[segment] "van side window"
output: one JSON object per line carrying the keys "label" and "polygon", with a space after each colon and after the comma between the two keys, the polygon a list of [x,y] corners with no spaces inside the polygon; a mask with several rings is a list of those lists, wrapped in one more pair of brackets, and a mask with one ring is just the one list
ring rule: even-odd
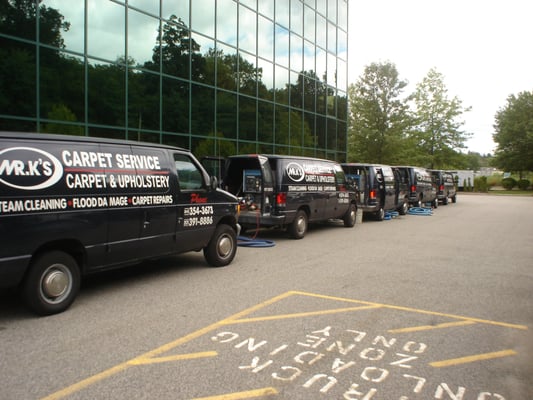
{"label": "van side window", "polygon": [[204,188],[204,183],[202,174],[198,168],[188,156],[183,154],[174,154],[175,165],[179,181],[180,188],[183,190],[196,190]]}

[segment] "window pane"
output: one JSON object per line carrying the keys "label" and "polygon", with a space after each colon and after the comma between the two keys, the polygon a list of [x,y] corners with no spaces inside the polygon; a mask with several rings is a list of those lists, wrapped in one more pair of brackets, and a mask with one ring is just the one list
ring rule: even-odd
{"label": "window pane", "polygon": [[316,48],[316,72],[319,79],[324,79],[326,72],[327,67],[327,63],[326,52],[320,48]]}
{"label": "window pane", "polygon": [[237,96],[238,95],[221,91],[217,91],[217,134],[222,134],[224,138],[235,139],[237,138]]}
{"label": "window pane", "polygon": [[274,68],[272,63],[259,59],[258,60],[258,68],[261,69],[261,80],[259,83],[259,97],[265,99],[271,100],[274,97],[272,97],[274,86],[273,80],[274,74]]}
{"label": "window pane", "polygon": [[133,6],[139,9],[147,12],[155,16],[159,16],[159,0],[128,0],[128,4],[129,6]]}
{"label": "window pane", "polygon": [[245,7],[239,7],[239,48],[255,54],[256,52],[256,14]]}
{"label": "window pane", "polygon": [[328,23],[328,35],[327,39],[328,45],[328,50],[336,54],[337,50],[337,40],[336,36],[337,30],[335,25],[329,22]]}
{"label": "window pane", "polygon": [[262,102],[260,101],[258,105],[258,140],[261,142],[271,143],[273,140],[273,115],[274,109],[272,103]]}
{"label": "window pane", "polygon": [[315,15],[316,15],[314,10],[308,7],[304,7],[304,34],[305,38],[312,42],[314,42],[315,38]]}
{"label": "window pane", "polygon": [[[159,20],[133,10],[129,10],[128,19],[128,57],[134,60],[136,65],[143,65],[146,61],[151,61],[154,55],[152,50],[158,45],[157,43],[159,24]],[[158,57],[158,53],[156,50],[156,58]]]}
{"label": "window pane", "polygon": [[277,25],[276,24],[275,30],[276,28],[275,37],[275,63],[288,67],[289,55],[289,42],[290,38],[289,35],[289,31]]}
{"label": "window pane", "polygon": [[317,45],[321,47],[326,48],[326,31],[327,27],[326,25],[326,21],[322,16],[318,15],[317,14],[316,27],[316,41]]}
{"label": "window pane", "polygon": [[296,0],[291,0],[291,11],[290,15],[291,17],[291,31],[300,35],[301,37],[303,34],[303,6],[301,2]]}
{"label": "window pane", "polygon": [[304,70],[309,72],[310,71],[316,72],[315,71],[315,48],[314,44],[305,40],[304,43]]}
{"label": "window pane", "polygon": [[239,101],[239,139],[254,141],[256,140],[256,119],[257,115],[256,104],[256,100],[244,96],[240,96]]}
{"label": "window pane", "polygon": [[255,61],[256,61],[255,56],[250,55],[246,53],[241,53],[239,59],[239,92],[251,95],[256,95],[257,85],[257,71]]}
{"label": "window pane", "polygon": [[285,0],[276,0],[276,23],[279,24],[288,29],[289,27],[289,18],[290,14],[289,1]]}
{"label": "window pane", "polygon": [[258,3],[258,7],[259,13],[263,14],[266,17],[272,20],[274,19],[274,3],[273,1],[269,1],[259,0]]}
{"label": "window pane", "polygon": [[[80,134],[84,131],[77,123],[84,122],[85,109],[84,96],[84,65],[83,58],[75,58],[49,49],[41,48],[40,61],[41,70],[40,75],[40,97],[41,117],[55,121],[71,122],[71,125],[57,124],[51,121],[45,124],[44,128],[47,132],[69,134]],[[61,74],[56,73],[59,69]],[[19,103],[23,105],[26,101]],[[27,92],[25,96],[31,93]]]}
{"label": "window pane", "polygon": [[214,120],[215,116],[214,111],[214,89],[192,84],[191,109],[191,117],[192,135],[203,136],[207,136],[214,132]]}
{"label": "window pane", "polygon": [[167,132],[183,133],[187,133],[189,129],[189,84],[181,80],[169,78],[163,78],[162,115],[163,130]]}
{"label": "window pane", "polygon": [[[7,51],[11,52],[10,57],[3,57],[0,60],[2,78],[0,96],[0,114],[4,114],[29,117],[36,117],[36,90],[37,86],[36,79],[35,46],[6,39],[2,39],[2,44],[4,48],[0,49],[1,54],[7,54]],[[46,73],[51,76],[51,80],[55,74],[54,70],[51,70]]]}
{"label": "window pane", "polygon": [[111,61],[115,61],[116,59],[125,55],[125,8],[112,2],[104,2],[96,0],[88,0],[88,34],[87,53],[91,56]]}
{"label": "window pane", "polygon": [[237,4],[232,0],[217,0],[217,39],[233,46],[237,46]]}
{"label": "window pane", "polygon": [[291,44],[290,42],[291,48],[290,65],[291,69],[300,72],[303,68],[303,42],[301,37],[291,33]]}
{"label": "window pane", "polygon": [[[64,18],[64,22],[68,22],[70,25],[68,31],[60,30],[64,45],[67,50],[79,53],[84,53],[84,12],[77,6],[72,6],[73,2],[70,0],[46,0],[42,3],[45,7],[56,9]],[[41,26],[41,40],[48,44],[53,44],[43,39],[45,34],[43,31],[43,26]],[[24,33],[24,29],[20,29],[19,25],[19,32],[16,36],[20,36],[20,33]]]}
{"label": "window pane", "polygon": [[[114,126],[124,126],[125,110],[125,71],[123,67],[110,64],[99,63],[89,66],[88,79],[89,122],[98,124]],[[159,124],[154,126],[159,130]]]}
{"label": "window pane", "polygon": [[336,87],[337,85],[337,72],[336,57],[331,54],[328,54],[327,57],[327,81],[328,85],[330,85]]}
{"label": "window pane", "polygon": [[216,64],[217,62],[217,83],[218,87],[233,91],[237,91],[237,82],[236,78],[237,70],[237,61],[236,50],[230,47],[218,44]]}
{"label": "window pane", "polygon": [[[337,20],[337,0],[328,0],[328,12],[327,17],[329,21],[331,21],[336,24]],[[342,3],[343,0],[341,0]]]}
{"label": "window pane", "polygon": [[179,181],[180,189],[185,190],[190,190],[201,189],[204,185],[203,179],[203,175],[196,165],[189,157],[183,154],[174,154],[175,166],[177,173]]}
{"label": "window pane", "polygon": [[215,0],[195,0],[191,2],[191,12],[192,16],[191,29],[197,32],[200,32],[208,36],[214,37],[215,17],[214,19],[215,11]]}
{"label": "window pane", "polygon": [[340,0],[338,3],[338,24],[342,29],[346,31],[348,26],[348,2],[344,0]]}
{"label": "window pane", "polygon": [[190,26],[189,17],[189,1],[184,1],[164,0],[162,8],[162,17],[169,19],[173,14],[184,23],[188,27]]}
{"label": "window pane", "polygon": [[288,105],[288,99],[285,91],[279,89],[285,89],[289,83],[289,71],[283,67],[277,66],[275,68],[275,86],[277,90],[276,95],[276,102],[282,102]]}
{"label": "window pane", "polygon": [[259,17],[258,24],[258,35],[260,42],[258,50],[258,55],[261,57],[271,61],[273,60],[274,38],[274,26],[272,22],[263,17]]}

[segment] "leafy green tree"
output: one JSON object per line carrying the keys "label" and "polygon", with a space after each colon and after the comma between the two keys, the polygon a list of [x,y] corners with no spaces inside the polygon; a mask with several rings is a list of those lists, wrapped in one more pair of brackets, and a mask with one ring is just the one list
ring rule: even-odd
{"label": "leafy green tree", "polygon": [[349,119],[350,124],[348,138],[348,159],[353,161],[383,163],[394,164],[398,162],[403,148],[406,143],[403,139],[405,130],[409,128],[411,121],[408,110],[407,98],[400,97],[408,82],[399,79],[399,74],[396,67],[393,63],[373,63],[366,67],[363,74],[355,84],[349,87],[350,112]]}
{"label": "leafy green tree", "polygon": [[462,101],[456,97],[449,98],[443,75],[432,68],[423,80],[417,86],[414,95],[414,101],[416,109],[416,128],[411,135],[415,140],[419,149],[419,154],[424,154],[424,161],[423,165],[432,168],[441,168],[447,165],[447,161],[452,155],[465,147],[465,142],[472,135],[460,129],[465,122],[458,119],[471,108],[462,106]]}
{"label": "leafy green tree", "polygon": [[496,113],[494,126],[495,132],[493,136],[494,140],[497,144],[495,155],[493,162],[495,166],[507,171],[519,172],[521,179],[523,171],[533,171],[533,92],[529,92],[523,91],[516,96],[512,95],[508,97],[507,104]]}

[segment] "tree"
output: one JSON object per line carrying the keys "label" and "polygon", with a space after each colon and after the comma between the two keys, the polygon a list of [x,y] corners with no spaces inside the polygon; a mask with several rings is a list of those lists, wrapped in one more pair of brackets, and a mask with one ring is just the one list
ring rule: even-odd
{"label": "tree", "polygon": [[512,95],[508,97],[506,106],[501,109],[496,113],[493,138],[497,145],[494,160],[494,165],[506,171],[515,171],[520,173],[520,179],[523,171],[533,171],[533,92],[524,92],[518,93],[518,96]]}
{"label": "tree", "polygon": [[447,164],[447,160],[461,149],[465,148],[465,141],[472,135],[460,129],[464,122],[457,119],[471,108],[464,108],[461,101],[457,97],[449,98],[442,74],[438,73],[435,69],[431,69],[421,83],[417,85],[414,97],[417,121],[415,130],[412,135],[420,149],[425,156],[425,166],[432,168],[444,168]]}
{"label": "tree", "polygon": [[401,149],[404,144],[402,140],[405,131],[410,125],[410,119],[408,109],[407,98],[401,99],[400,96],[407,85],[406,81],[400,80],[395,64],[387,63],[373,63],[365,68],[364,72],[355,85],[350,85],[349,90],[350,108],[348,141],[348,159],[360,162],[369,162],[394,164],[398,161]]}

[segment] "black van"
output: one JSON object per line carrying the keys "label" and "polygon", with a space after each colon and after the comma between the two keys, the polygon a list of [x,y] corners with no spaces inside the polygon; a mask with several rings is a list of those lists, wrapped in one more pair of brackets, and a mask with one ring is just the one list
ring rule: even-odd
{"label": "black van", "polygon": [[408,195],[410,206],[420,207],[424,205],[430,205],[436,209],[438,206],[437,192],[436,185],[429,171],[425,168],[409,166],[395,166],[394,168],[398,171],[402,184],[407,184],[409,193]]}
{"label": "black van", "polygon": [[370,214],[380,221],[383,220],[387,211],[398,211],[402,216],[407,213],[409,205],[405,190],[402,187],[399,177],[390,166],[377,164],[355,163],[343,163],[341,165],[346,175],[347,179],[355,184],[359,189],[363,213]]}
{"label": "black van", "polygon": [[437,187],[437,197],[438,201],[442,204],[447,205],[450,198],[454,204],[457,200],[456,195],[456,190],[454,178],[453,174],[449,172],[441,170],[430,170]]}
{"label": "black van", "polygon": [[59,135],[12,133],[0,132],[0,272],[0,287],[20,287],[22,294],[31,309],[42,315],[62,312],[70,306],[79,291],[81,277],[87,273],[121,266],[157,256],[203,250],[207,262],[214,267],[230,264],[236,254],[238,230],[238,202],[236,197],[218,188],[216,179],[211,179],[191,153],[183,149],[160,145],[117,140]]}
{"label": "black van", "polygon": [[240,198],[240,207],[239,222],[243,229],[263,227],[286,227],[292,238],[299,239],[303,238],[307,232],[309,223],[334,219],[343,219],[345,227],[353,227],[356,220],[357,203],[356,192],[348,186],[344,172],[337,162],[315,158],[275,155],[264,155],[252,154],[227,157],[222,182],[223,188]]}

